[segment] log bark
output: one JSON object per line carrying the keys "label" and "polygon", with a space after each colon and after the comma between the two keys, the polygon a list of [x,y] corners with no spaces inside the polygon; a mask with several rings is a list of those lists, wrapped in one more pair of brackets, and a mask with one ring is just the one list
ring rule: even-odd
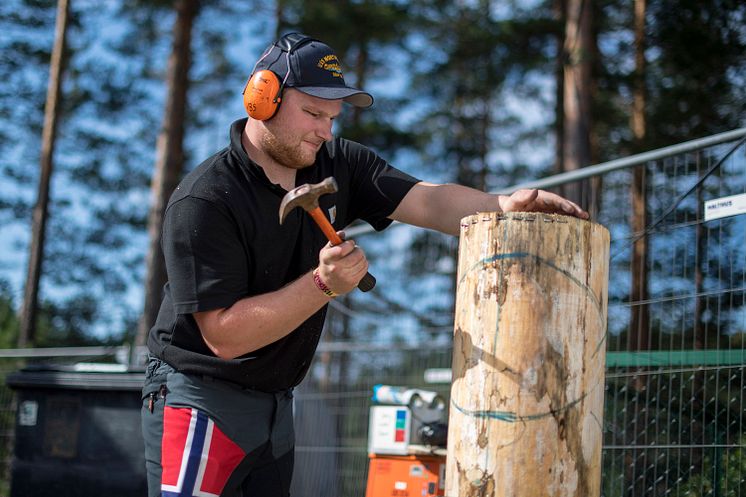
{"label": "log bark", "polygon": [[600,495],[601,458],[609,249],[609,231],[597,224],[564,216],[535,213],[482,213],[462,219],[458,272],[458,282],[454,331],[453,376],[450,411],[445,495],[453,497],[487,496],[512,497],[568,496],[591,497]]}

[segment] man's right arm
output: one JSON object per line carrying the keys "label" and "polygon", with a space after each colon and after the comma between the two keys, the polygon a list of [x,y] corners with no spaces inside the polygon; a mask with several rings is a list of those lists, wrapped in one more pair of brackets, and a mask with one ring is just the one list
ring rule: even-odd
{"label": "man's right arm", "polygon": [[[315,284],[312,270],[281,289],[268,293],[241,299],[229,307],[193,313],[206,344],[215,355],[223,359],[232,359],[259,349],[288,335],[332,299]],[[368,264],[364,254],[351,240],[333,247],[326,245],[320,252],[319,275],[328,288],[340,295],[353,290],[367,271]]]}
{"label": "man's right arm", "polygon": [[313,280],[313,274],[309,272],[277,291],[241,299],[230,307],[193,313],[205,343],[216,356],[225,359],[232,359],[256,350],[280,339],[289,334],[331,299],[317,288]]}

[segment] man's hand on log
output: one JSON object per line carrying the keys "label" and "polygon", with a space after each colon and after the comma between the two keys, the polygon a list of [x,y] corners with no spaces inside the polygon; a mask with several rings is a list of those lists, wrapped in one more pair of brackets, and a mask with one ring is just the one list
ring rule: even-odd
{"label": "man's hand on log", "polygon": [[542,190],[530,189],[523,189],[515,192],[508,196],[499,196],[499,202],[502,212],[540,212],[569,215],[582,219],[589,219],[589,214],[576,204],[556,194]]}

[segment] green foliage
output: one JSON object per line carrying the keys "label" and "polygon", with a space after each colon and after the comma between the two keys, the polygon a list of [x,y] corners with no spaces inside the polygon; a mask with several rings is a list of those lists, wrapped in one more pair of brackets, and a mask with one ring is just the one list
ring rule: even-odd
{"label": "green foliage", "polygon": [[[744,480],[744,443],[746,436],[742,431],[746,421],[741,404],[740,394],[743,390],[743,379],[728,368],[722,370],[662,372],[634,377],[626,374],[616,375],[607,379],[604,420],[605,427],[603,445],[615,447],[605,451],[603,474],[604,495],[608,497],[635,494],[694,496],[721,495],[740,495],[746,487]],[[686,450],[675,450],[676,445],[686,446]],[[715,485],[721,493],[712,494]]]}
{"label": "green foliage", "polygon": [[[140,309],[131,309],[124,297],[142,282],[145,257],[146,239],[145,227],[156,138],[163,110],[162,84],[171,34],[172,2],[121,2],[101,4],[71,3],[66,66],[46,238],[41,289],[49,319],[57,323],[48,329],[60,330],[62,325],[76,327],[69,337],[71,343],[85,342],[95,327],[115,336],[120,336]],[[57,2],[28,2],[13,0],[0,6],[0,28],[14,35],[3,38],[0,75],[6,83],[0,91],[0,112],[9,118],[0,120],[0,180],[6,184],[0,197],[0,224],[24,228],[30,224],[32,204],[36,194],[36,178],[46,84]],[[187,155],[203,130],[214,133],[214,118],[206,116],[241,92],[230,86],[231,80],[240,81],[239,65],[225,56],[227,42],[235,32],[221,28],[239,12],[228,2],[206,2],[203,6],[205,15],[223,22],[199,24],[192,43],[198,47],[191,96],[197,110],[189,113]],[[41,341],[64,342],[64,335],[53,333]],[[18,251],[25,251],[25,240],[16,241]]]}
{"label": "green foliage", "polygon": [[[455,181],[491,190],[551,171],[550,159],[530,158],[526,152],[551,147],[554,120],[553,95],[545,90],[554,78],[557,37],[565,27],[552,10],[552,3],[412,1],[278,2],[275,8],[255,11],[276,13],[277,17],[243,15],[254,6],[215,0],[203,3],[194,30],[187,133],[187,170],[224,143],[225,118],[219,109],[235,108],[253,58],[276,34],[296,29],[321,38],[334,46],[345,63],[347,80],[374,91],[377,105],[364,112],[350,110],[340,118],[339,129],[346,137],[366,143],[407,171],[430,181]],[[113,320],[125,292],[142,281],[148,189],[163,104],[162,83],[171,36],[172,2],[121,1],[110,4],[72,4],[67,67],[42,285],[43,295],[54,295],[54,312],[81,302],[98,302],[97,320]],[[745,8],[737,2],[717,0],[689,2],[648,1],[648,138],[645,149],[739,126],[746,115],[743,20]],[[27,226],[35,193],[36,167],[56,2],[11,0],[0,7],[0,28],[10,35],[2,39],[0,110],[0,178],[7,187],[0,196],[0,222],[5,227]],[[595,5],[596,35],[601,53],[597,61],[593,122],[601,159],[618,157],[634,149],[628,127],[632,78],[632,8],[628,2],[606,0]],[[452,245],[423,237],[413,240],[412,258],[403,266],[431,280],[433,261],[454,250]],[[238,18],[251,25],[250,47],[236,47]],[[121,329],[123,321],[118,317],[104,326]],[[525,121],[532,112],[542,118]],[[444,280],[434,287],[450,287]]]}
{"label": "green foliage", "polygon": [[[713,494],[713,487],[712,482],[708,475],[704,472],[695,474],[688,478],[684,484],[676,488],[672,495],[676,497],[706,497]],[[710,464],[709,460],[706,457],[705,467],[709,466]]]}
{"label": "green foliage", "polygon": [[411,100],[405,92],[400,91],[402,83],[408,76],[406,68],[409,55],[402,47],[402,41],[413,26],[407,3],[389,0],[381,0],[372,2],[357,2],[353,1],[335,2],[327,1],[317,2],[283,1],[278,28],[279,33],[299,31],[322,40],[334,48],[343,63],[346,82],[366,88],[374,81],[390,84],[390,88],[375,93],[375,106],[363,112],[353,109],[342,114],[338,125],[340,134],[349,139],[363,143],[385,155],[393,155],[414,145],[416,134],[410,129],[404,129],[398,122],[398,112],[405,108]]}
{"label": "green foliage", "polygon": [[17,318],[10,288],[6,281],[0,280],[0,348],[12,348],[16,345],[19,329],[19,323]]}
{"label": "green foliage", "polygon": [[[108,44],[117,41],[99,29],[111,13],[110,7],[101,9],[73,3],[70,16],[62,101],[56,144],[55,163],[46,237],[41,295],[64,293],[68,297],[55,297],[46,312],[77,308],[81,293],[86,301],[105,295],[122,295],[135,281],[135,266],[144,255],[132,251],[133,230],[142,230],[145,210],[138,206],[135,195],[146,194],[149,172],[141,167],[145,156],[152,155],[153,142],[137,144],[131,133],[138,130],[130,112],[144,96],[134,82],[136,76]],[[0,107],[12,108],[11,119],[1,121],[9,139],[0,141],[0,151],[6,160],[3,164],[2,177],[15,197],[9,195],[0,202],[0,218],[8,225],[27,225],[30,221],[30,208],[36,196],[36,175],[49,59],[57,2],[23,2],[16,0],[4,5],[16,13],[13,17],[21,26],[13,26],[16,36],[0,61],[0,73],[8,73],[12,92],[0,94]],[[140,112],[138,121],[147,127],[146,112]],[[12,88],[25,86],[29,90],[17,92]],[[109,315],[102,313],[98,316],[105,323]],[[2,16],[0,22],[11,23],[10,18]],[[110,319],[106,325],[113,327],[119,325]],[[75,324],[91,323],[85,317]],[[36,28],[42,18],[45,24]]]}
{"label": "green foliage", "polygon": [[[685,479],[683,484],[677,486],[672,494],[677,497],[705,497],[713,495],[718,495],[724,497],[740,497],[746,490],[746,459],[743,448],[746,444],[746,433],[739,438],[740,448],[721,451],[714,449],[715,457],[705,456],[701,473],[695,473]],[[718,465],[713,464],[713,459],[718,460]],[[722,454],[717,455],[718,451]]]}
{"label": "green foliage", "polygon": [[[93,335],[88,332],[99,318],[98,313],[98,301],[92,297],[83,295],[76,298],[71,298],[61,303],[42,302],[38,314],[37,334],[34,343],[36,347],[91,346],[116,345],[131,342],[133,338],[130,334],[116,331],[102,336]],[[17,315],[17,307],[13,299],[9,283],[0,280],[0,349],[15,348],[19,331],[19,323]],[[126,329],[133,330],[133,320],[131,317],[129,325]]]}
{"label": "green foliage", "polygon": [[649,34],[651,46],[658,50],[651,56],[648,83],[651,96],[650,119],[655,124],[651,128],[650,145],[655,146],[707,135],[741,126],[746,118],[746,103],[742,86],[746,72],[743,55],[746,50],[743,23],[746,8],[741,2],[721,1],[702,2],[688,0],[674,3],[666,1],[650,3],[652,23]]}
{"label": "green foliage", "polygon": [[638,144],[632,137],[629,124],[634,66],[633,10],[632,3],[606,0],[597,6],[595,13],[600,54],[595,70],[597,90],[594,96],[593,122],[601,160],[607,160],[635,152],[653,149],[739,127],[746,119],[746,67],[743,56],[746,46],[746,39],[743,34],[743,21],[746,9],[742,3],[725,0],[672,2],[665,0],[648,1],[645,34],[646,72],[645,76],[647,129],[644,141]]}

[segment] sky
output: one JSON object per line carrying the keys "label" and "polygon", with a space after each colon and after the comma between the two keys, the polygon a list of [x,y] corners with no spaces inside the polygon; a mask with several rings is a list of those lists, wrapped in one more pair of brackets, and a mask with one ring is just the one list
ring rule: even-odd
{"label": "sky", "polygon": [[[12,289],[16,305],[20,307],[23,285],[27,269],[27,247],[29,239],[30,219],[26,222],[5,223],[0,241],[0,278],[8,281]],[[239,92],[247,75],[242,75],[236,83],[235,97],[217,109],[209,109],[205,116],[210,122],[208,131],[189,137],[191,155],[189,169],[225,144],[228,126],[235,119],[244,115]],[[554,151],[553,137],[549,136],[544,141],[518,142],[518,136],[504,135],[495,138],[504,143],[518,143],[515,147],[496,148],[488,155],[488,160],[507,169],[519,162],[526,163],[536,171],[551,162]],[[553,119],[544,102],[552,102],[554,94],[554,83],[550,77],[530,75],[541,90],[539,99],[532,101],[509,93],[504,96],[505,113],[520,116],[525,128],[546,125]],[[229,58],[245,62],[247,73],[264,48],[274,28],[270,23],[258,21],[242,23],[236,31],[236,43],[229,46]],[[95,10],[101,35],[91,37],[96,42],[86,54],[89,58],[105,60],[112,56],[104,47],[108,40],[117,36],[121,28],[106,9]],[[437,182],[449,179],[446,172],[438,173],[417,162],[418,158],[414,154],[402,153],[390,159],[397,166],[423,179]],[[393,96],[407,86],[406,71],[392,71],[388,80],[377,80],[365,88],[378,97]],[[142,289],[140,285],[132,285],[124,296],[125,302],[111,304],[109,313],[138,311],[142,305]],[[403,110],[392,117],[404,128],[414,125],[426,109],[426,102]],[[414,236],[408,229],[394,228],[390,234],[381,237],[377,243],[403,247]],[[61,174],[53,178],[52,195],[73,188]],[[45,74],[29,71],[28,79],[35,87],[46,88]],[[148,239],[145,232],[135,236],[132,250],[143,251]],[[35,197],[36,185],[31,181],[24,190],[17,192],[29,201]],[[31,169],[36,165],[28,159],[28,147],[25,152],[19,151],[17,156],[2,159],[14,161],[28,161]],[[142,205],[149,201],[149,191],[133,192],[135,203]],[[79,218],[86,218],[85,202],[91,199],[77,198]],[[67,291],[44,286],[45,296],[61,296]],[[207,70],[197,58],[193,72],[199,73]],[[121,127],[111,127],[112,131],[126,132],[126,123],[119,123]],[[0,176],[0,186],[6,191],[10,184]],[[103,6],[112,9],[117,2],[104,2]],[[51,31],[46,39],[37,41],[52,44]],[[501,189],[510,188],[508,184],[495,184]],[[162,93],[163,88],[155,87],[150,91]],[[163,50],[161,56],[165,59],[167,51]],[[499,183],[499,177],[493,181]]]}

